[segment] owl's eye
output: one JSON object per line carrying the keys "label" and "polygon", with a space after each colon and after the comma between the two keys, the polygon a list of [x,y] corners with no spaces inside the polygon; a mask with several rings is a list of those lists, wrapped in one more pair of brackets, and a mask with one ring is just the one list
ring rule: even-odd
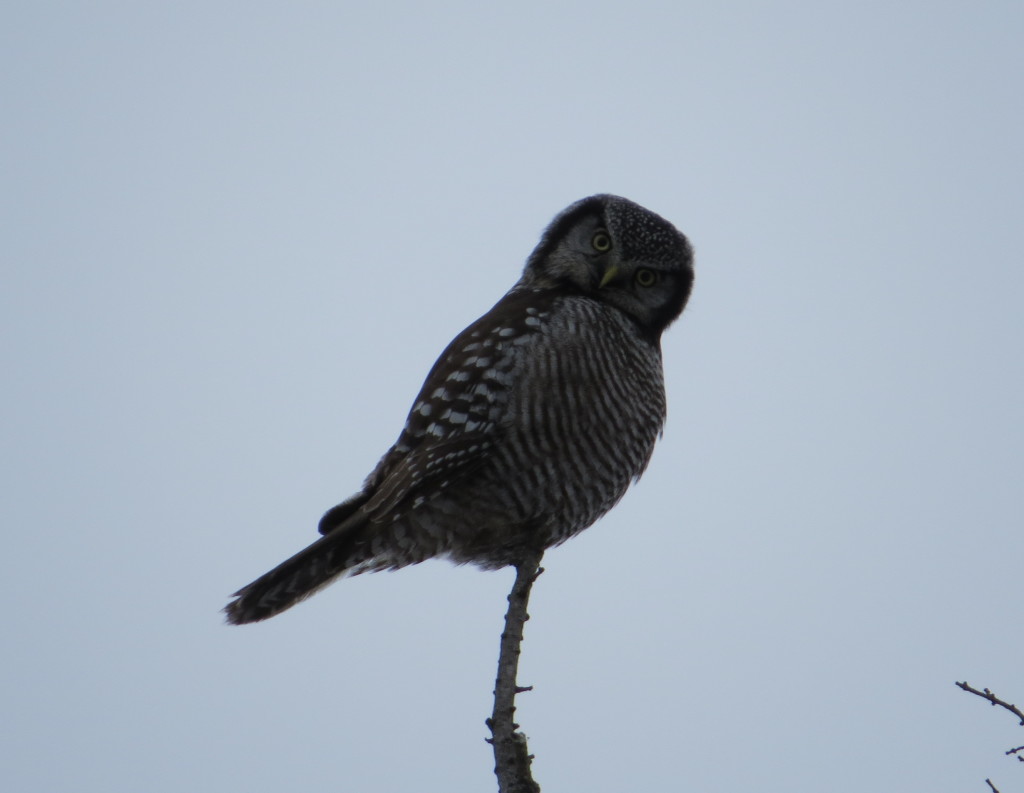
{"label": "owl's eye", "polygon": [[636,271],[635,278],[635,282],[641,287],[651,287],[657,282],[657,273],[651,269],[645,268],[641,268]]}
{"label": "owl's eye", "polygon": [[595,250],[602,253],[609,251],[613,245],[610,237],[605,231],[597,231],[592,238],[592,245]]}

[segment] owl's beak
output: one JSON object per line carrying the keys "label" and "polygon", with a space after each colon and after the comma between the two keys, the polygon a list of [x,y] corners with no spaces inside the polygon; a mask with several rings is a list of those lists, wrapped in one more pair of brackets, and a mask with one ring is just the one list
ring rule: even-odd
{"label": "owl's beak", "polygon": [[603,288],[610,282],[616,278],[619,274],[619,268],[613,264],[610,264],[599,282],[599,288]]}

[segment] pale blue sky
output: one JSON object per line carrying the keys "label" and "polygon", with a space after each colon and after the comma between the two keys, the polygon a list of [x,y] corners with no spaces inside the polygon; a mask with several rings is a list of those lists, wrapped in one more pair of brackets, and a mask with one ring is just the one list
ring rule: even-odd
{"label": "pale blue sky", "polygon": [[1023,770],[1001,752],[1023,741],[1014,720],[955,689],[958,678],[1024,700],[1021,491],[1024,397],[1021,233],[1024,228],[1024,4],[1004,3],[389,3],[7,4],[0,13],[2,285],[0,304],[5,645],[0,707],[0,789],[15,791],[475,791],[495,789],[485,727],[509,574],[432,564],[345,581],[269,623],[229,629],[218,614],[229,593],[311,541],[321,512],[352,492],[397,434],[424,374],[445,344],[511,286],[545,223],[568,202],[597,191],[623,194],[674,221],[695,243],[698,279],[690,308],[664,339],[670,422],[645,479],[608,518],[547,557],[524,647],[520,713],[546,791],[984,791],[984,777],[1019,790]]}

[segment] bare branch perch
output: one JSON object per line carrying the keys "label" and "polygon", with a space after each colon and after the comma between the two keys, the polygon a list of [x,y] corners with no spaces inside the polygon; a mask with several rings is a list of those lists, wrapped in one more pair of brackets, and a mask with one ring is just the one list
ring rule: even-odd
{"label": "bare branch perch", "polygon": [[542,550],[528,552],[516,567],[516,579],[508,598],[509,604],[505,619],[505,626],[501,640],[492,716],[486,721],[493,737],[488,741],[494,746],[495,770],[499,786],[499,793],[540,793],[540,786],[532,779],[531,768],[533,756],[528,753],[526,736],[518,731],[519,726],[514,720],[516,694],[532,688],[517,686],[517,673],[524,626],[529,617],[527,610],[532,584],[544,570],[539,567],[543,554]]}

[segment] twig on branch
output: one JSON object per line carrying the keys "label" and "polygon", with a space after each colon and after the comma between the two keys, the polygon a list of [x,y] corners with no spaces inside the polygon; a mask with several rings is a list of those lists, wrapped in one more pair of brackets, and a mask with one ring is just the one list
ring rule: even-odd
{"label": "twig on branch", "polygon": [[514,722],[515,694],[529,690],[533,687],[519,687],[516,680],[524,625],[529,618],[527,610],[532,584],[543,571],[540,566],[543,550],[528,552],[516,567],[516,579],[508,598],[509,603],[501,640],[492,716],[486,721],[493,737],[487,740],[493,745],[495,760],[495,773],[498,779],[499,793],[540,793],[540,786],[532,779],[531,768],[533,756],[528,753],[526,736],[517,731],[520,726]]}
{"label": "twig on branch", "polygon": [[972,687],[966,682],[957,682],[956,685],[962,689],[989,701],[994,706],[1001,706],[1015,715],[1020,721],[1021,726],[1024,726],[1024,713],[1016,706],[1002,700],[997,697],[987,688],[983,690],[979,690]]}
{"label": "twig on branch", "polygon": [[[1020,725],[1024,727],[1024,713],[1015,705],[1004,701],[997,697],[990,689],[986,688],[979,690],[971,686],[965,681],[963,682],[956,682],[956,685],[963,690],[973,694],[986,700],[993,706],[999,706],[1014,714],[1020,721]],[[1006,756],[1015,755],[1019,761],[1024,762],[1024,757],[1017,753],[1024,751],[1024,746],[1020,746],[1005,752]],[[1000,793],[994,785],[989,779],[985,780],[993,793]]]}

